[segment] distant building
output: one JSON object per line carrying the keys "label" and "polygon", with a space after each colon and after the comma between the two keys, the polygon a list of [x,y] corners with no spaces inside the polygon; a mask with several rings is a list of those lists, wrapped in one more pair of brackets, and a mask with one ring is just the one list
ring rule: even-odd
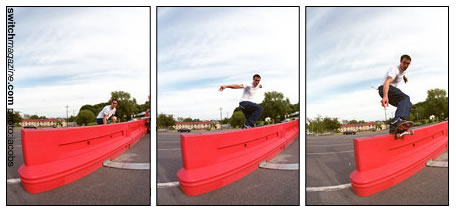
{"label": "distant building", "polygon": [[23,119],[21,123],[22,128],[23,127],[26,126],[45,127],[58,127],[58,126],[59,120],[64,128],[65,127],[67,126],[67,122],[63,119],[58,119],[52,118],[50,119]]}
{"label": "distant building", "polygon": [[[346,124],[342,125],[339,129],[340,132],[353,131],[357,132],[360,131],[371,131],[376,130],[377,126],[377,122],[365,122],[367,123],[357,124]],[[380,130],[383,130],[387,128],[385,124],[382,122],[378,124],[380,124]]]}
{"label": "distant building", "polygon": [[199,122],[176,122],[176,125],[172,127],[176,128],[174,129],[179,129],[186,128],[194,130],[199,130],[214,129],[213,125],[210,124],[215,123],[215,129],[220,129],[221,126],[220,123],[216,122],[208,121],[201,121]]}

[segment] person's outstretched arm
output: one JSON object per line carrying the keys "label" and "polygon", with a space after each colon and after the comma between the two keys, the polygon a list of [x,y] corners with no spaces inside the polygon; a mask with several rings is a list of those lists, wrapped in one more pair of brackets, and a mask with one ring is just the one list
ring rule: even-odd
{"label": "person's outstretched arm", "polygon": [[244,85],[242,84],[233,84],[229,85],[224,85],[220,86],[219,91],[222,91],[227,88],[236,89],[244,88]]}

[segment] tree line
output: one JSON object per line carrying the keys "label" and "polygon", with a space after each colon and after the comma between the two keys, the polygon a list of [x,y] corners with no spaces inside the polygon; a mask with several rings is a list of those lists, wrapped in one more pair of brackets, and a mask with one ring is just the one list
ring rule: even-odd
{"label": "tree line", "polygon": [[[425,101],[414,104],[410,113],[409,120],[414,122],[417,125],[424,124],[432,122],[438,122],[448,118],[449,108],[448,96],[445,90],[436,88],[427,91],[427,97]],[[307,130],[314,133],[333,132],[337,132],[340,127],[344,124],[359,124],[366,122],[363,120],[358,121],[356,120],[344,120],[341,122],[339,122],[338,118],[334,118],[317,116],[315,119],[308,119],[306,123]],[[392,118],[390,118],[384,123],[389,124]],[[379,128],[379,124],[377,124],[375,128]],[[429,118],[432,116],[436,117],[433,119]]]}
{"label": "tree line", "polygon": [[[289,98],[285,98],[285,96],[279,92],[274,91],[270,92],[265,92],[263,101],[259,104],[265,109],[256,125],[265,125],[270,124],[279,123],[284,120],[290,114],[295,112],[299,112],[299,103],[295,104],[291,104]],[[200,121],[199,119],[185,118],[178,117],[177,122],[172,115],[167,115],[162,113],[157,116],[157,128],[168,128],[174,126],[178,122],[187,121],[191,121],[195,122]],[[231,118],[226,118],[221,121],[222,124],[230,124],[233,128],[240,128],[245,121],[244,115],[239,107],[234,109]],[[268,119],[265,118],[270,118],[270,122]]]}
{"label": "tree line", "polygon": [[[116,117],[118,118],[119,122],[123,122],[131,120],[132,116],[141,112],[144,112],[150,109],[150,103],[151,102],[147,101],[143,104],[138,104],[135,98],[132,98],[128,92],[120,91],[112,91],[111,94],[111,98],[106,102],[99,103],[94,105],[87,104],[82,106],[78,112],[77,116],[72,116],[68,118],[67,122],[76,122],[80,126],[94,124],[96,117],[101,110],[106,106],[111,104],[114,99],[118,100],[118,104],[116,107]],[[23,119],[19,112],[15,112],[13,113],[8,113],[8,118],[12,118],[15,124],[18,125],[21,123]],[[29,119],[46,119],[45,116],[32,115]]]}

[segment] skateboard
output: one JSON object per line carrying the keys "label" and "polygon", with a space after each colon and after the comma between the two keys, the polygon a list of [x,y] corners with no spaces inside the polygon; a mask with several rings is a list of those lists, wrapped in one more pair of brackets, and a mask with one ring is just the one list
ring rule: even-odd
{"label": "skateboard", "polygon": [[415,130],[411,129],[414,125],[413,122],[409,121],[405,121],[407,122],[404,122],[398,126],[396,127],[395,134],[395,138],[397,139],[403,137],[405,135],[414,135],[414,131]]}

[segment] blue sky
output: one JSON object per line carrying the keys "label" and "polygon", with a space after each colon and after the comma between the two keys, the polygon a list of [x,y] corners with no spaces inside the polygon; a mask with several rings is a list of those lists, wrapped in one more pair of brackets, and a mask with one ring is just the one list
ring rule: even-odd
{"label": "blue sky", "polygon": [[[307,38],[306,74],[307,94],[307,118],[314,118],[319,115],[334,117],[347,120],[384,120],[385,116],[384,110],[380,103],[381,99],[376,88],[383,83],[384,78],[387,68],[398,65],[402,54],[409,54],[413,59],[405,74],[409,79],[408,84],[400,83],[399,88],[410,97],[413,104],[425,100],[429,89],[438,88],[448,90],[448,15],[447,8],[354,8],[327,8],[307,8],[306,12]],[[396,108],[391,105],[387,110],[388,118],[392,115]]]}
{"label": "blue sky", "polygon": [[157,71],[158,93],[157,102],[159,113],[172,114],[176,117],[189,117],[207,120],[220,118],[219,108],[223,107],[223,117],[229,116],[237,106],[243,90],[234,90],[228,89],[222,92],[217,91],[221,85],[232,84],[251,83],[253,74],[259,73],[262,77],[263,90],[257,96],[257,102],[262,102],[264,92],[273,91],[282,92],[293,103],[297,103],[299,99],[299,83],[298,50],[299,46],[298,27],[298,8],[158,8],[158,39]]}
{"label": "blue sky", "polygon": [[69,115],[77,114],[81,106],[87,104],[95,104],[108,101],[112,91],[127,91],[140,103],[144,103],[147,99],[149,94],[149,48],[150,44],[149,33],[149,8],[14,8],[15,24],[15,74],[14,85],[15,99],[14,110],[19,111],[23,114],[36,114],[51,117],[66,117],[65,105],[69,105]]}

